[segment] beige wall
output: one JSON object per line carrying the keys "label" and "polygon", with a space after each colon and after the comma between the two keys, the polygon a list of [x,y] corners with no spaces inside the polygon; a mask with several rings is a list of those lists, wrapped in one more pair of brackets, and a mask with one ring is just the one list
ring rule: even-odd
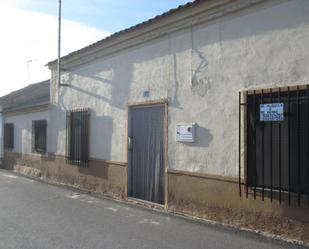
{"label": "beige wall", "polygon": [[0,104],[0,165],[2,165],[2,160],[4,156],[4,148],[3,133],[3,127],[4,129],[3,123],[4,125],[3,120],[2,108]]}
{"label": "beige wall", "polygon": [[42,155],[39,153],[32,152],[32,121],[37,120],[47,120],[47,152],[50,151],[50,143],[52,139],[51,134],[53,128],[51,127],[50,112],[49,110],[41,110],[43,111],[28,112],[16,114],[4,114],[4,123],[14,123],[14,148],[10,151],[17,153],[25,154]]}
{"label": "beige wall", "polygon": [[[209,22],[199,23],[198,18],[193,22],[191,28],[182,29],[160,37],[149,42],[98,58],[89,63],[69,68],[62,76],[62,82],[71,85],[57,90],[54,70],[52,85],[52,98],[55,108],[52,116],[54,131],[51,151],[64,156],[65,140],[64,132],[65,122],[64,110],[83,107],[91,108],[91,122],[90,153],[91,157],[108,160],[126,162],[126,141],[127,103],[165,98],[169,99],[168,116],[168,167],[173,169],[229,176],[236,176],[238,172],[238,91],[246,89],[303,84],[309,83],[309,2],[305,0],[276,1],[270,1]],[[175,142],[175,125],[179,123],[192,123],[197,123],[196,143],[190,144]],[[145,90],[150,90],[150,98],[142,98]]]}

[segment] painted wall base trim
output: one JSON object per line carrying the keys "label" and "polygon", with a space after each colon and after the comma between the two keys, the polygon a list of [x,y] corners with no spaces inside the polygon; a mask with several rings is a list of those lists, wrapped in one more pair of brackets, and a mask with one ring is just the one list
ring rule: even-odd
{"label": "painted wall base trim", "polygon": [[222,181],[226,182],[237,183],[238,185],[238,178],[237,178],[226,176],[215,175],[202,173],[196,172],[192,172],[179,170],[171,169],[167,169],[168,174],[183,175],[195,177],[203,178],[211,180]]}

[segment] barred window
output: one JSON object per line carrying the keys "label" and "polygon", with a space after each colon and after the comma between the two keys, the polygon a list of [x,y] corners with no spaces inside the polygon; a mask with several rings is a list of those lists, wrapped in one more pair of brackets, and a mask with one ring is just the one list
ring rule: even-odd
{"label": "barred window", "polygon": [[88,109],[78,109],[80,110],[67,111],[67,122],[66,129],[67,137],[66,156],[69,163],[81,166],[87,166],[89,159],[89,119],[90,113]]}
{"label": "barred window", "polygon": [[4,130],[4,148],[7,149],[13,149],[14,147],[14,124],[12,123],[5,123]]}
{"label": "barred window", "polygon": [[32,150],[36,152],[43,153],[47,152],[46,151],[46,136],[47,124],[46,120],[36,120],[32,122]]}
{"label": "barred window", "polygon": [[[248,197],[248,189],[253,191],[254,199],[259,193],[263,200],[266,195],[271,200],[274,198],[279,199],[279,202],[285,201],[289,204],[296,200],[299,207],[304,197],[307,198],[307,204],[309,208],[309,85],[305,86],[287,87],[283,88],[248,91],[246,94],[245,103],[239,103],[244,106],[244,113],[246,113],[246,136],[245,140],[246,152],[246,161],[245,176],[246,194]],[[239,184],[241,173],[239,167]],[[241,127],[241,117],[240,119],[239,127]]]}

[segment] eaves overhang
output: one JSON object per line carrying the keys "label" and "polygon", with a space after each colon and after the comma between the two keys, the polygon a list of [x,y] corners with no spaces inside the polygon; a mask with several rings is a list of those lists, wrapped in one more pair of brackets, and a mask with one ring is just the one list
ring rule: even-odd
{"label": "eaves overhang", "polygon": [[36,105],[30,106],[26,106],[18,108],[10,109],[1,111],[4,116],[14,116],[28,113],[39,112],[48,110],[53,106],[48,102],[44,103],[43,103]]}

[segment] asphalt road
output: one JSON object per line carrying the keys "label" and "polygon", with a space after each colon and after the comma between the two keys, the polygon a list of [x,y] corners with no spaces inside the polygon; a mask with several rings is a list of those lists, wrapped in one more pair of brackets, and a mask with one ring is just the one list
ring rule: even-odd
{"label": "asphalt road", "polygon": [[157,249],[161,248],[176,249],[207,249],[265,249],[302,248],[295,245],[268,239],[261,236],[217,225],[207,224],[186,219],[107,199],[98,198],[69,189],[43,183],[13,174],[9,171],[0,170],[0,249],[25,249],[90,248],[119,249],[126,248],[135,249],[146,248]]}

